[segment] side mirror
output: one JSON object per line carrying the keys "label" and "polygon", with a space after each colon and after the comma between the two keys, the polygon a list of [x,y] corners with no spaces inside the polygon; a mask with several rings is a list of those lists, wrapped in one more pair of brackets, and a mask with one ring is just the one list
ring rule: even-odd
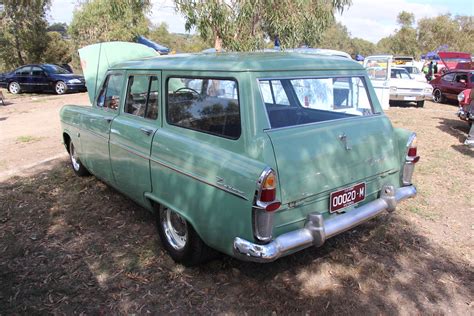
{"label": "side mirror", "polygon": [[459,82],[465,85],[466,84],[466,80],[464,79],[460,79]]}

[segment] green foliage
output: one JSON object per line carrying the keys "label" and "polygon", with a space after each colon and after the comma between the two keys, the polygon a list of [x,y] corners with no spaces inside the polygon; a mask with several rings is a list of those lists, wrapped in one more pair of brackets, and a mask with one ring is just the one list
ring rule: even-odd
{"label": "green foliage", "polygon": [[63,39],[62,35],[58,32],[48,32],[47,35],[49,39],[47,48],[45,49],[43,61],[46,63],[63,64],[70,63],[72,60],[72,43],[68,40]]}
{"label": "green foliage", "polygon": [[50,32],[56,32],[60,33],[62,37],[66,37],[67,35],[68,25],[65,23],[53,23],[47,27],[47,31]]}
{"label": "green foliage", "polygon": [[211,46],[211,43],[207,43],[201,39],[199,35],[169,33],[167,23],[162,23],[158,26],[152,27],[148,35],[149,38],[154,41],[169,48],[173,51],[178,53],[185,52],[199,52]]}
{"label": "green foliage", "polygon": [[45,50],[48,45],[46,13],[50,5],[50,0],[3,0],[4,10],[1,16],[0,25],[0,59],[9,69],[27,63],[41,62]]}
{"label": "green foliage", "polygon": [[348,53],[354,57],[357,53],[365,56],[375,53],[375,44],[363,39],[357,38],[351,38],[351,34],[350,34],[345,26],[338,22],[334,23],[323,32],[318,47],[327,49],[331,49],[340,50]]}
{"label": "green foliage", "polygon": [[443,45],[448,45],[448,50],[453,51],[474,52],[474,17],[470,16],[457,16],[453,18],[451,15],[447,14],[431,18],[424,18],[419,20],[416,28],[413,27],[414,21],[414,15],[406,12],[401,12],[398,16],[397,20],[401,28],[391,35],[380,40],[377,44],[377,51],[380,53],[387,53],[408,55],[415,56],[434,50]]}
{"label": "green foliage", "polygon": [[188,31],[195,27],[205,41],[213,40],[216,50],[223,48],[236,51],[247,51],[265,48],[265,40],[279,37],[282,48],[298,47],[302,44],[314,45],[319,43],[322,31],[334,22],[334,12],[341,11],[351,4],[350,0],[237,0],[230,1],[220,0],[175,0],[177,11],[181,12],[185,18],[186,22],[185,26]]}
{"label": "green foliage", "polygon": [[148,21],[145,15],[151,5],[149,0],[89,0],[83,2],[74,12],[73,19],[69,28],[69,32],[76,48],[95,43],[106,41],[132,41],[136,36],[148,34]]}

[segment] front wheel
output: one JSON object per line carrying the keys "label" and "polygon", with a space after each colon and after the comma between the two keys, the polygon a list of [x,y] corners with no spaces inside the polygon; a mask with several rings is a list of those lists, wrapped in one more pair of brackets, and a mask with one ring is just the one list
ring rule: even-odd
{"label": "front wheel", "polygon": [[76,174],[77,175],[81,177],[89,175],[88,171],[81,162],[79,158],[75,149],[75,147],[72,141],[70,141],[69,144],[69,153],[71,164],[73,170]]}
{"label": "front wheel", "polygon": [[442,103],[444,101],[444,97],[441,91],[442,90],[436,89],[433,92],[433,101],[437,103]]}
{"label": "front wheel", "polygon": [[417,101],[416,103],[418,108],[420,108],[424,107],[424,100],[422,101]]}
{"label": "front wheel", "polygon": [[21,87],[19,83],[14,81],[15,82],[11,82],[8,87],[9,92],[13,94],[19,94],[21,91]]}
{"label": "front wheel", "polygon": [[62,94],[66,93],[67,89],[67,85],[62,81],[58,81],[55,85],[55,91],[58,95],[62,95]]}
{"label": "front wheel", "polygon": [[164,247],[173,260],[186,266],[193,266],[210,260],[213,256],[214,251],[205,244],[188,221],[176,212],[167,207],[160,205],[160,206],[157,212],[157,227],[160,238]]}

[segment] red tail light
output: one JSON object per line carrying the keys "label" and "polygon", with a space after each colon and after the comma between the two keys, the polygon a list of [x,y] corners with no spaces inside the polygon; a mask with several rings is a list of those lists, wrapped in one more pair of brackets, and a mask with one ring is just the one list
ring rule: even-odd
{"label": "red tail light", "polygon": [[262,174],[259,180],[258,185],[258,193],[256,202],[257,206],[269,212],[275,211],[281,206],[280,202],[276,200],[276,196],[277,182],[276,173],[272,169],[268,168]]}
{"label": "red tail light", "polygon": [[414,171],[414,167],[417,162],[418,162],[420,158],[417,154],[417,147],[416,134],[413,133],[410,137],[407,143],[407,152],[404,165],[403,167],[402,180],[403,185],[411,185],[412,183],[412,176]]}
{"label": "red tail light", "polygon": [[410,138],[408,145],[407,156],[406,158],[407,162],[415,163],[419,161],[420,157],[418,156],[417,155],[417,141],[416,136],[414,133]]}

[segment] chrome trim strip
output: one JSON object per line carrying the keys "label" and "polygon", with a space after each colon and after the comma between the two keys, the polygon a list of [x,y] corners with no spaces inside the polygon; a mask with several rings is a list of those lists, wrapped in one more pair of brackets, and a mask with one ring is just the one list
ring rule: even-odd
{"label": "chrome trim strip", "polygon": [[407,186],[396,189],[390,185],[383,185],[379,198],[360,207],[356,208],[351,212],[339,215],[334,215],[324,219],[322,214],[318,213],[312,213],[307,216],[307,221],[305,227],[300,229],[288,232],[279,236],[269,243],[264,245],[254,243],[239,237],[234,238],[233,248],[234,256],[242,260],[257,262],[270,262],[282,257],[311,246],[319,247],[323,245],[325,240],[354,227],[378,215],[386,210],[390,212],[394,211],[397,204],[406,199],[415,196],[417,192],[415,186]]}
{"label": "chrome trim strip", "polygon": [[202,178],[180,170],[167,164],[160,161],[150,156],[150,161],[154,162],[162,166],[174,171],[203,183],[231,194],[247,201],[250,200],[245,196],[243,195],[228,189],[224,187],[222,187],[217,184],[212,183]]}
{"label": "chrome trim strip", "polygon": [[127,146],[118,142],[110,141],[109,140],[109,144],[115,145],[116,146],[128,152],[146,160],[149,160],[149,156],[144,155],[139,152],[134,150]]}

